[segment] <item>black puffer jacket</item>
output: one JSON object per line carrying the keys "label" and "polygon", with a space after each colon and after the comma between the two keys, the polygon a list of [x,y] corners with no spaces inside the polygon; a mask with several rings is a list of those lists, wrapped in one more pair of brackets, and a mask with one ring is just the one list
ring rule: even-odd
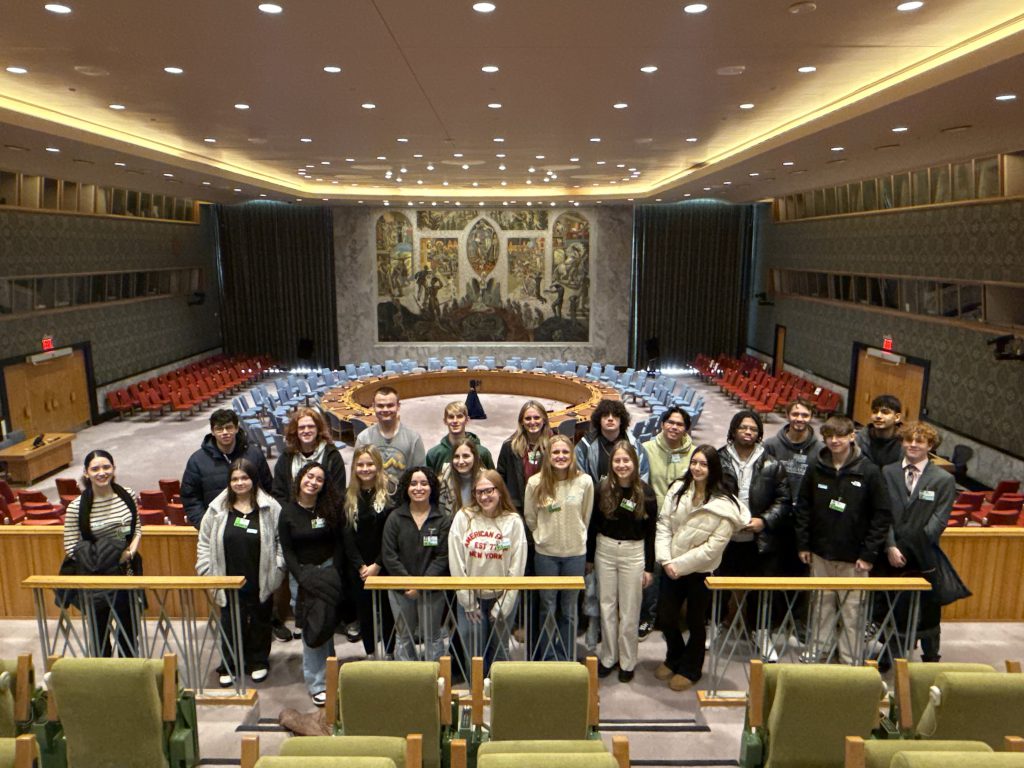
{"label": "black puffer jacket", "polygon": [[212,502],[228,485],[230,464],[237,459],[246,458],[256,466],[260,486],[267,494],[271,491],[273,479],[266,459],[258,446],[248,444],[245,434],[240,430],[236,438],[235,445],[231,454],[226,456],[220,450],[213,435],[207,434],[200,449],[194,452],[188,461],[182,477],[180,494],[187,518],[191,524],[198,528],[206,511]]}
{"label": "black puffer jacket", "polygon": [[[785,466],[775,457],[765,450],[754,463],[748,503],[751,516],[762,518],[765,527],[756,537],[758,551],[763,554],[776,552],[792,538],[792,499]],[[738,475],[731,453],[723,447],[718,453],[721,459],[723,472],[730,474],[735,481]]]}
{"label": "black puffer jacket", "polygon": [[300,567],[297,577],[299,587],[295,607],[295,616],[296,626],[302,630],[304,641],[307,647],[314,648],[320,646],[331,638],[341,618],[340,607],[342,603],[343,589],[341,577],[337,569],[333,567],[320,568],[312,565],[305,565]]}

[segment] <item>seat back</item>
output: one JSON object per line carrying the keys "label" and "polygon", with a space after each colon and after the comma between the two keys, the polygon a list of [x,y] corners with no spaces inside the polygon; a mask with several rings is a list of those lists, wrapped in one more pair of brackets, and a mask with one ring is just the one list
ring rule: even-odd
{"label": "seat back", "polygon": [[399,661],[359,661],[342,664],[338,678],[338,701],[341,726],[345,735],[364,736],[389,736],[405,738],[406,734],[423,734],[423,764],[425,768],[440,768],[441,763],[439,698],[438,685],[440,666],[437,662]]}
{"label": "seat back", "polygon": [[140,509],[158,511],[162,511],[166,509],[167,499],[163,490],[144,490],[139,492],[140,505]]}
{"label": "seat back", "polygon": [[[989,753],[993,751],[986,743],[978,741],[948,741],[896,739],[869,739],[860,741],[863,751],[863,762],[858,764],[864,768],[890,768],[892,761],[896,754],[907,751],[919,752],[924,751],[932,752]],[[850,765],[849,742],[848,738],[847,768],[855,768]]]}
{"label": "seat back", "polygon": [[589,676],[586,666],[573,662],[533,662],[503,661],[493,663],[490,671],[491,687],[491,739],[496,740],[578,740],[587,738],[589,719]]}
{"label": "seat back", "polygon": [[50,673],[50,688],[55,699],[66,742],[69,765],[118,766],[122,768],[152,768],[169,765],[164,750],[164,731],[160,690],[163,662],[154,660],[130,659],[63,658],[56,661]]}
{"label": "seat back", "polygon": [[404,738],[384,736],[301,736],[286,739],[281,745],[280,756],[291,758],[346,758],[350,760],[364,758],[383,759],[397,768],[407,768],[407,742]]}
{"label": "seat back", "polygon": [[1024,675],[969,672],[942,672],[933,683],[938,690],[938,698],[932,697],[924,711],[917,726],[917,736],[928,739],[970,739],[983,741],[994,749],[1000,748],[1005,736],[1024,733]]}
{"label": "seat back", "polygon": [[[939,663],[907,662],[896,660],[896,694],[900,712],[900,727],[907,731],[914,731],[929,702],[929,692],[939,675],[948,672],[996,673],[995,667],[980,663]],[[908,703],[910,708],[909,712],[903,712]]]}
{"label": "seat back", "polygon": [[948,768],[952,766],[971,766],[971,768],[1012,768],[1024,766],[1024,754],[1016,753],[1002,753],[980,754],[972,752],[928,752],[904,751],[896,755],[891,764],[891,768]]}
{"label": "seat back", "polygon": [[766,665],[764,714],[768,746],[766,768],[800,767],[813,768],[843,768],[846,738],[849,734],[867,738],[879,722],[879,705],[885,689],[877,668],[807,664]]}
{"label": "seat back", "polygon": [[176,478],[162,479],[158,480],[159,486],[165,497],[167,503],[175,503],[175,497],[180,496],[180,480]]}

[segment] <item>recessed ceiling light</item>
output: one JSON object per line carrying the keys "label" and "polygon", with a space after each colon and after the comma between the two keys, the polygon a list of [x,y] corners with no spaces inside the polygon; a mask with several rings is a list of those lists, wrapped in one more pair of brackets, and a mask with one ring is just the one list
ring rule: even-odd
{"label": "recessed ceiling light", "polygon": [[246,110],[250,109],[250,105],[243,103],[236,103],[234,106],[235,109],[240,110]]}
{"label": "recessed ceiling light", "polygon": [[842,146],[832,146],[834,147],[830,147],[830,150],[834,152],[839,152],[844,151],[845,148]]}
{"label": "recessed ceiling light", "polygon": [[800,73],[811,73],[816,72],[816,66],[803,66],[799,67],[797,71]]}
{"label": "recessed ceiling light", "polygon": [[425,168],[429,171],[433,171],[435,168],[436,167],[432,164],[428,164]]}
{"label": "recessed ceiling light", "polygon": [[455,159],[461,158],[464,156],[463,153],[453,153],[453,158],[457,158]]}
{"label": "recessed ceiling light", "polygon": [[371,110],[376,108],[375,104],[370,102],[366,102],[366,103],[361,104],[361,107],[365,109]]}
{"label": "recessed ceiling light", "polygon": [[602,140],[601,139],[600,137],[592,137],[588,140],[593,143],[598,143]]}
{"label": "recessed ceiling light", "polygon": [[711,187],[707,186],[709,187],[703,187],[703,190],[706,191],[710,191],[711,189]]}
{"label": "recessed ceiling light", "polygon": [[624,109],[628,108],[628,104],[624,102],[620,102],[613,104],[613,108],[616,109]]}
{"label": "recessed ceiling light", "polygon": [[382,160],[382,161],[387,159],[386,156],[380,155],[382,156],[376,156],[377,161],[378,160]]}
{"label": "recessed ceiling light", "polygon": [[687,197],[685,198],[691,197],[691,193],[684,193],[683,197]]}
{"label": "recessed ceiling light", "polygon": [[27,68],[22,67],[18,66],[8,66],[5,70],[9,73],[18,75],[27,74],[28,72]]}
{"label": "recessed ceiling light", "polygon": [[640,71],[646,74],[654,73],[658,71],[658,67],[654,65],[645,65],[640,68]]}
{"label": "recessed ceiling light", "polygon": [[442,182],[442,186],[446,186],[445,187],[449,185],[449,182],[446,180]]}
{"label": "recessed ceiling light", "polygon": [[481,13],[489,13],[493,12],[496,8],[496,4],[489,2],[478,2],[474,3],[472,7],[474,11]]}
{"label": "recessed ceiling light", "polygon": [[795,164],[794,161],[785,161],[781,164],[784,166],[792,166]]}
{"label": "recessed ceiling light", "polygon": [[423,157],[423,154],[421,153],[415,153],[414,152],[413,157],[418,159]]}
{"label": "recessed ceiling light", "polygon": [[1017,98],[1016,94],[1011,94],[1002,94],[995,97],[995,100],[1002,102],[1015,100]]}
{"label": "recessed ceiling light", "polygon": [[683,11],[688,14],[699,14],[705,12],[708,8],[707,4],[701,3],[692,3],[683,7]]}
{"label": "recessed ceiling light", "polygon": [[161,174],[165,177],[169,178],[173,178],[174,174],[169,172],[164,172],[166,173]]}
{"label": "recessed ceiling light", "polygon": [[528,166],[528,173],[534,173],[536,172],[536,168],[534,166],[530,166],[529,168]]}
{"label": "recessed ceiling light", "polygon": [[342,71],[340,66],[332,65],[327,65],[323,67],[323,71],[327,73],[334,74],[340,73]]}
{"label": "recessed ceiling light", "polygon": [[696,137],[689,137],[685,140],[690,143],[696,143],[699,139]]}
{"label": "recessed ceiling light", "polygon": [[499,164],[498,168],[500,171],[504,171],[508,168],[507,167],[506,165],[502,163],[503,164]]}
{"label": "recessed ceiling light", "polygon": [[730,181],[724,181],[723,184],[726,185],[730,185],[733,183]]}
{"label": "recessed ceiling light", "polygon": [[892,132],[897,133],[907,132],[908,128],[905,126],[897,126],[893,128],[892,127]]}
{"label": "recessed ceiling light", "polygon": [[399,170],[400,173],[404,174],[408,172],[407,168],[403,166]]}
{"label": "recessed ceiling light", "polygon": [[355,160],[355,158],[347,157],[345,159],[346,162],[354,162]]}
{"label": "recessed ceiling light", "polygon": [[465,164],[465,163],[460,167],[464,170],[469,170],[470,166],[469,164]]}
{"label": "recessed ceiling light", "polygon": [[120,104],[111,104],[107,106],[109,109],[117,111],[125,110],[126,108],[124,105]]}
{"label": "recessed ceiling light", "polygon": [[746,68],[745,65],[729,65],[718,68],[715,72],[720,76],[737,76],[743,74]]}
{"label": "recessed ceiling light", "polygon": [[202,140],[206,143],[216,143],[218,139],[211,137],[207,137]]}
{"label": "recessed ceiling light", "polygon": [[73,11],[69,6],[56,3],[48,3],[44,5],[44,9],[52,13],[59,14],[69,14]]}
{"label": "recessed ceiling light", "polygon": [[492,142],[498,143],[502,143],[506,140],[502,137],[495,137]]}
{"label": "recessed ceiling light", "polygon": [[541,154],[539,154],[535,156],[535,159],[540,160],[541,160],[545,159],[545,155]]}
{"label": "recessed ceiling light", "polygon": [[502,104],[497,102],[493,102],[488,104],[488,108],[494,109],[498,109],[502,108]]}
{"label": "recessed ceiling light", "polygon": [[240,192],[242,191],[241,188],[233,188],[233,191],[236,192]]}
{"label": "recessed ceiling light", "polygon": [[496,156],[496,158],[501,159],[505,158],[507,156],[506,153],[497,153]]}
{"label": "recessed ceiling light", "polygon": [[300,137],[300,142],[305,143],[311,143],[312,139],[308,137],[302,137],[301,139]]}
{"label": "recessed ceiling light", "polygon": [[907,2],[901,2],[896,6],[897,11],[904,12],[914,11],[920,9],[925,4],[920,0],[911,0]]}
{"label": "recessed ceiling light", "polygon": [[120,161],[116,161],[115,160],[114,165],[118,167],[125,167],[126,163]]}
{"label": "recessed ceiling light", "polygon": [[506,181],[501,181],[500,184],[502,186],[507,186],[508,182]]}
{"label": "recessed ceiling light", "polygon": [[570,157],[569,160],[571,162],[579,162],[579,157]]}
{"label": "recessed ceiling light", "polygon": [[492,65],[486,65],[481,67],[481,71],[485,73],[496,73],[499,71],[499,67]]}
{"label": "recessed ceiling light", "polygon": [[755,105],[752,103],[744,103],[739,105],[739,108],[744,110],[748,110],[753,109]]}
{"label": "recessed ceiling light", "polygon": [[750,172],[748,175],[751,177],[758,177],[760,173],[756,172]]}
{"label": "recessed ceiling light", "polygon": [[54,153],[58,153],[62,150],[56,147],[47,147],[44,149],[48,152]]}
{"label": "recessed ceiling light", "polygon": [[183,74],[184,71],[183,68],[175,66],[168,66],[163,68],[165,72],[169,74],[178,75]]}
{"label": "recessed ceiling light", "polygon": [[330,161],[321,161],[320,164],[324,166],[328,166],[332,164],[331,163]]}
{"label": "recessed ceiling light", "polygon": [[261,12],[274,15],[281,14],[283,11],[283,7],[277,4],[271,3],[259,3],[258,8]]}
{"label": "recessed ceiling light", "polygon": [[207,181],[203,181],[202,184],[204,186],[210,186],[211,184],[211,182]]}
{"label": "recessed ceiling light", "polygon": [[601,160],[598,161],[596,161],[596,165],[605,165],[607,161]]}
{"label": "recessed ceiling light", "polygon": [[791,14],[796,14],[809,13],[815,11],[817,8],[816,2],[805,1],[793,3],[788,9]]}

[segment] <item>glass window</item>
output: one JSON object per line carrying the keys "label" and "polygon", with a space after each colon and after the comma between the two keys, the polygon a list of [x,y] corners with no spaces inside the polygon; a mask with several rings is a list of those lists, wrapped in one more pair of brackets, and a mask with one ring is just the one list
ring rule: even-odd
{"label": "glass window", "polygon": [[13,311],[13,298],[12,281],[5,279],[0,279],[0,314],[11,314]]}
{"label": "glass window", "polygon": [[891,309],[899,309],[899,281],[895,279],[879,278],[876,283],[876,289],[873,293],[873,303],[878,306]]}
{"label": "glass window", "polygon": [[900,281],[900,308],[905,312],[918,314],[919,301],[918,296],[918,281],[911,279],[904,279]]}
{"label": "glass window", "polygon": [[919,314],[938,315],[941,313],[941,295],[939,285],[936,281],[927,280],[919,282]]}
{"label": "glass window", "polygon": [[959,288],[959,314],[961,319],[980,322],[984,320],[983,290],[983,286],[979,284],[962,284]]}

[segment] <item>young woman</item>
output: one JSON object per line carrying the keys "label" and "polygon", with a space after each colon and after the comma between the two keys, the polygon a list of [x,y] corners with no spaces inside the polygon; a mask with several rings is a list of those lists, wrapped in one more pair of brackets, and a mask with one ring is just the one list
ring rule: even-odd
{"label": "young woman", "polygon": [[[92,545],[96,553],[106,553],[107,566],[95,575],[131,574],[137,563],[136,556],[141,542],[142,528],[133,490],[115,483],[115,465],[111,454],[104,450],[93,450],[85,456],[82,481],[83,493],[68,505],[63,530],[63,547],[66,555],[73,555],[80,545]],[[137,634],[132,617],[129,590],[110,591],[93,594],[94,625],[99,635],[92,639],[104,656],[111,656],[115,636],[120,656],[136,656]],[[116,616],[116,630],[111,625],[111,612]]]}
{"label": "young woman", "polygon": [[[449,567],[452,576],[487,577],[523,577],[526,561],[526,540],[523,522],[513,505],[503,482],[495,470],[485,470],[479,474],[473,489],[473,502],[454,514],[448,539]],[[457,621],[465,656],[463,670],[468,673],[472,656],[483,656],[486,675],[492,660],[507,660],[510,629],[517,602],[518,591],[467,590],[458,592]]]}
{"label": "young woman", "polygon": [[[428,466],[416,466],[406,470],[399,483],[397,498],[400,505],[389,516],[384,526],[382,549],[384,566],[390,576],[406,577],[445,576],[448,572],[448,535],[451,519],[443,514],[438,506],[439,488],[437,477]],[[389,592],[389,598],[395,619],[397,636],[395,658],[401,660],[417,660],[415,637],[419,632],[425,645],[424,659],[437,660],[444,651],[440,629],[444,600],[443,592],[439,590],[421,592],[416,589]]]}
{"label": "young woman", "polygon": [[[368,656],[374,653],[374,626],[372,593],[362,587],[367,578],[384,574],[382,544],[384,525],[393,508],[392,485],[389,477],[383,470],[382,458],[376,446],[368,444],[355,449],[352,465],[352,480],[347,489],[344,505],[345,523],[343,534],[346,557],[350,572],[349,582],[353,585],[363,644]],[[393,625],[389,602],[384,599],[381,603],[381,635],[389,648]],[[382,659],[385,651],[378,649]]]}
{"label": "young woman", "polygon": [[526,484],[529,479],[540,471],[542,458],[548,437],[551,433],[547,412],[542,404],[533,400],[528,400],[522,405],[518,417],[518,425],[514,434],[503,443],[499,453],[497,469],[517,510],[521,512],[524,508],[524,497]]}
{"label": "young woman", "polygon": [[620,682],[632,681],[637,660],[639,617],[643,591],[653,580],[655,538],[658,513],[656,496],[651,487],[640,479],[638,454],[628,441],[619,441],[612,447],[609,457],[610,473],[600,482],[588,531],[587,552],[587,568],[596,571],[601,615],[601,640],[598,648],[599,676],[607,676],[618,663]]}
{"label": "young woman", "polygon": [[325,669],[327,658],[335,653],[333,635],[339,619],[338,610],[342,595],[342,570],[343,566],[342,521],[339,514],[340,508],[333,486],[328,483],[325,468],[317,462],[310,462],[298,470],[293,491],[294,500],[285,504],[281,511],[279,526],[280,544],[289,575],[293,611],[303,636],[303,675],[308,690],[316,706],[324,706],[326,699]]}
{"label": "young woman", "polygon": [[473,501],[473,489],[480,473],[484,469],[476,442],[464,436],[452,440],[452,460],[444,466],[439,476],[440,490],[440,507],[445,515],[450,516],[462,508],[470,505]]}
{"label": "young woman", "polygon": [[[710,445],[700,445],[692,454],[688,470],[683,479],[670,486],[658,516],[654,557],[663,567],[658,610],[658,624],[666,639],[666,657],[655,673],[657,679],[667,681],[671,690],[684,691],[700,679],[704,660],[705,621],[711,595],[703,580],[721,563],[724,551],[734,533],[750,522],[750,513],[738,499],[730,476],[723,474],[721,461],[716,450]],[[685,641],[679,628],[684,618],[690,636]]]}
{"label": "young woman", "polygon": [[302,466],[314,460],[323,466],[328,482],[332,485],[337,499],[343,498],[346,490],[346,472],[343,458],[334,443],[328,426],[322,414],[316,408],[298,407],[290,415],[290,419],[284,429],[284,437],[287,450],[275,464],[272,494],[282,506],[291,500],[295,477]]}
{"label": "young woman", "polygon": [[[526,524],[532,532],[536,551],[535,572],[537,576],[584,576],[588,525],[592,513],[594,489],[590,476],[580,471],[576,464],[573,439],[558,433],[549,439],[540,473],[531,477],[526,486],[524,511]],[[540,594],[543,627],[538,655],[546,659],[575,660],[575,639],[571,627],[578,595],[570,590],[542,590]],[[557,626],[557,634],[551,631]]]}
{"label": "young woman", "polygon": [[[275,499],[260,488],[256,466],[244,458],[234,460],[230,468],[228,487],[214,499],[202,520],[197,547],[196,573],[201,576],[245,576],[245,583],[238,595],[242,642],[240,652],[253,681],[259,683],[267,678],[272,634],[273,594],[284,578],[284,563],[279,542],[278,528],[281,508]],[[228,688],[239,674],[234,656],[228,646],[222,650],[222,661],[218,669],[221,685]],[[219,589],[214,598],[222,610],[222,625],[227,631],[231,626],[231,616],[224,591]]]}

